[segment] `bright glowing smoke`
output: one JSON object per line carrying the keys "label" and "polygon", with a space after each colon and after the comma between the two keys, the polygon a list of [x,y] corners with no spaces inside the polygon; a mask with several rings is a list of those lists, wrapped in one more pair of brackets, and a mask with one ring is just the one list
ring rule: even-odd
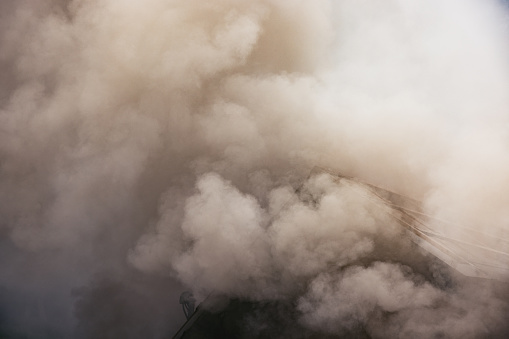
{"label": "bright glowing smoke", "polygon": [[[304,184],[315,204],[306,202],[295,192],[314,165],[328,167],[423,200],[429,213],[487,233],[493,247],[505,249],[493,236],[502,237],[508,233],[509,174],[509,64],[507,18],[497,2],[484,0],[338,1],[168,1],[50,1],[1,3],[0,193],[2,272],[0,290],[3,317],[0,326],[5,333],[41,333],[99,337],[107,330],[119,337],[157,337],[175,329],[184,319],[167,310],[184,285],[198,293],[218,292],[254,299],[297,299],[303,325],[339,335],[358,325],[375,337],[483,336],[503,334],[508,301],[481,282],[457,282],[456,288],[442,289],[433,274],[424,279],[413,265],[413,248],[384,210],[366,199],[355,187],[335,184],[325,177],[312,178]],[[107,322],[101,314],[118,315],[120,309],[128,312]],[[390,257],[381,254],[386,246],[396,249]],[[159,311],[147,319],[146,305]],[[393,314],[383,321],[378,315],[385,312]],[[443,231],[456,234],[454,227]]]}

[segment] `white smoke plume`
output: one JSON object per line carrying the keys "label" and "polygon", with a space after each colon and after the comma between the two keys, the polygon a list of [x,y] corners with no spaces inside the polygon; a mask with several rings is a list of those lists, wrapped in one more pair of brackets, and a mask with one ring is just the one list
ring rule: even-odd
{"label": "white smoke plume", "polygon": [[455,238],[474,228],[479,242],[507,253],[509,228],[509,35],[507,10],[496,0],[315,0],[213,0],[131,0],[22,0],[0,2],[0,337],[160,338],[177,330],[184,320],[178,305],[178,294],[186,287],[200,297],[212,292],[253,300],[294,300],[301,324],[320,333],[344,336],[361,327],[370,337],[392,338],[397,337],[505,337],[509,304],[507,286],[466,278],[448,271],[410,242],[387,208],[372,201],[361,187],[335,182],[327,175],[307,177],[314,165],[329,168],[423,201],[426,213],[453,223],[434,225]]}

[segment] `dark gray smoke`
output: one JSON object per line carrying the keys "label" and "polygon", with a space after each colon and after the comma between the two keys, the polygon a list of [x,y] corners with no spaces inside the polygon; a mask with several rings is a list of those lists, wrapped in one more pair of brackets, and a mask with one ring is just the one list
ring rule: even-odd
{"label": "dark gray smoke", "polygon": [[313,166],[328,167],[421,200],[427,213],[458,226],[435,225],[458,240],[470,229],[475,229],[480,242],[507,253],[509,226],[509,55],[507,14],[496,0],[345,0],[337,1],[239,0],[189,1],[165,0],[125,1],[116,0],[2,1],[0,5],[0,337],[59,338],[159,338],[175,332],[185,319],[177,299],[181,291],[191,289],[199,299],[212,292],[250,300],[295,300],[300,324],[323,333],[342,335],[360,327],[372,337],[502,337],[507,332],[508,299],[505,285],[463,278],[448,271],[412,244],[384,206],[374,203],[359,186],[335,183],[327,175],[307,177]]}

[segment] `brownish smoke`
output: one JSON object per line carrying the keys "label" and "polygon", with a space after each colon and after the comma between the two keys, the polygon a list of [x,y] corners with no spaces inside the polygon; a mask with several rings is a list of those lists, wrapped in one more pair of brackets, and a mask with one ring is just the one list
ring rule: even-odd
{"label": "brownish smoke", "polygon": [[[49,1],[0,3],[0,246],[2,273],[0,277],[0,333],[50,336],[95,336],[106,332],[118,337],[158,336],[176,329],[185,318],[167,309],[180,307],[159,295],[178,296],[183,285],[201,296],[214,291],[250,299],[295,299],[303,325],[340,335],[354,326],[362,326],[374,337],[481,337],[503,333],[508,306],[505,298],[485,282],[456,280],[454,287],[445,287],[413,261],[416,250],[383,208],[369,201],[356,186],[338,185],[325,176],[304,179],[314,165],[327,167],[422,200],[428,214],[453,221],[456,227],[435,226],[453,237],[473,228],[482,235],[479,240],[505,252],[508,244],[496,239],[508,236],[509,170],[509,91],[507,18],[503,8],[493,0],[329,1],[241,0]],[[146,322],[150,329],[125,331],[125,325]],[[313,199],[306,199],[294,190],[302,185]],[[145,306],[160,310],[148,320]],[[391,256],[381,255],[388,246],[395,250]],[[427,272],[433,272],[433,258],[429,258]],[[96,319],[93,309],[106,315]]]}

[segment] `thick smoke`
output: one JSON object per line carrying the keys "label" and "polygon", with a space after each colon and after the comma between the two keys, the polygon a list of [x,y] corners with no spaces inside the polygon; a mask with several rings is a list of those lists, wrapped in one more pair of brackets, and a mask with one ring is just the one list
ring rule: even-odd
{"label": "thick smoke", "polygon": [[185,319],[178,306],[178,294],[187,287],[200,299],[212,292],[254,300],[290,300],[295,302],[301,324],[315,331],[342,336],[361,328],[371,337],[502,337],[507,334],[508,286],[460,277],[412,244],[386,207],[372,200],[363,187],[333,180],[328,175],[308,176],[314,166],[326,167],[421,200],[427,214],[453,222],[433,226],[459,240],[474,235],[481,245],[507,252],[509,229],[509,71],[508,18],[502,5],[494,0],[343,0],[339,1],[237,0],[191,1],[163,0],[126,1],[114,0],[24,0],[0,2],[0,276],[0,337],[159,338],[175,332]]}

